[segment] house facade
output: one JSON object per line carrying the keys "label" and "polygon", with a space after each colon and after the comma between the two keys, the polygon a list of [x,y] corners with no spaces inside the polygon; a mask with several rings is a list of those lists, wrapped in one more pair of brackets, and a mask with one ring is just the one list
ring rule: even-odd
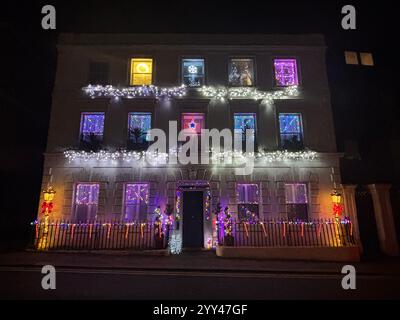
{"label": "house facade", "polygon": [[[166,212],[168,204],[172,210],[174,219],[179,220],[184,247],[212,247],[217,241],[215,211],[218,203],[239,221],[282,219],[294,221],[307,221],[333,218],[331,194],[333,188],[340,185],[339,154],[337,154],[325,61],[325,45],[322,35],[236,35],[166,34],[61,34],[59,38],[57,71],[53,95],[49,133],[44,165],[43,189],[50,183],[56,192],[51,218],[72,221],[154,221],[154,211]],[[217,157],[232,158],[230,162],[217,161],[185,163],[164,161],[145,161],[146,151],[151,144],[150,129],[162,129],[168,138],[170,131],[170,121],[176,121],[178,131],[185,129],[189,137],[194,136],[201,140],[201,129],[253,131],[248,137],[254,148],[254,153],[221,152]],[[236,169],[241,168],[250,160],[255,162],[251,172],[239,174]],[[173,147],[182,148],[185,142],[169,142],[164,152],[170,153]],[[235,137],[241,148],[244,135]],[[44,215],[39,207],[38,218]],[[163,158],[161,152],[156,155]]]}

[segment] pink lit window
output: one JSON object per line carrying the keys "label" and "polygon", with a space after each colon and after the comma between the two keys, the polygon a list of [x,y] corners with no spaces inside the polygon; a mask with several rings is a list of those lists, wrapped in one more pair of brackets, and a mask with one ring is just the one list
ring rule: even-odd
{"label": "pink lit window", "polygon": [[291,86],[298,85],[299,83],[298,78],[298,74],[297,63],[296,59],[275,59],[274,61],[275,79],[276,85],[285,87],[286,86]]}
{"label": "pink lit window", "polygon": [[204,113],[183,113],[182,116],[182,120],[181,124],[182,126],[182,130],[186,130],[194,134],[201,134],[201,129],[205,129],[205,117]]}

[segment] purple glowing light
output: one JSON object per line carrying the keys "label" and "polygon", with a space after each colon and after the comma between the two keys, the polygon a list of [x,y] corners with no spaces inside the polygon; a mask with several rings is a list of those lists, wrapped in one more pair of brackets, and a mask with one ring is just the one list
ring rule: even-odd
{"label": "purple glowing light", "polygon": [[98,205],[99,189],[100,189],[99,184],[78,184],[76,188],[76,195],[75,204],[80,205]]}
{"label": "purple glowing light", "polygon": [[274,61],[275,77],[276,85],[279,86],[294,86],[299,84],[298,77],[297,63],[296,59],[275,59]]}
{"label": "purple glowing light", "polygon": [[81,134],[84,136],[88,136],[91,134],[93,134],[97,136],[102,136],[104,131],[104,126],[105,114],[103,113],[82,113],[81,120]]}

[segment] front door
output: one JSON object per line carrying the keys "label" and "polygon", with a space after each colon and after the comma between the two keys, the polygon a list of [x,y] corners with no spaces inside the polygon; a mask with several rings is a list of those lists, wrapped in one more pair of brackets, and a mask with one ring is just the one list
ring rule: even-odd
{"label": "front door", "polygon": [[203,191],[183,191],[183,246],[187,248],[198,248],[203,247],[204,243],[203,234]]}

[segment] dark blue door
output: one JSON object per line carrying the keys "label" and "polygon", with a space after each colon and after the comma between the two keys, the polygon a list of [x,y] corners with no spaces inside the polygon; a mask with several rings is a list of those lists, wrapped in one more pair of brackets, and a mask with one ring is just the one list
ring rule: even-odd
{"label": "dark blue door", "polygon": [[183,246],[187,248],[198,248],[203,247],[204,243],[203,238],[203,191],[185,191],[183,194]]}

